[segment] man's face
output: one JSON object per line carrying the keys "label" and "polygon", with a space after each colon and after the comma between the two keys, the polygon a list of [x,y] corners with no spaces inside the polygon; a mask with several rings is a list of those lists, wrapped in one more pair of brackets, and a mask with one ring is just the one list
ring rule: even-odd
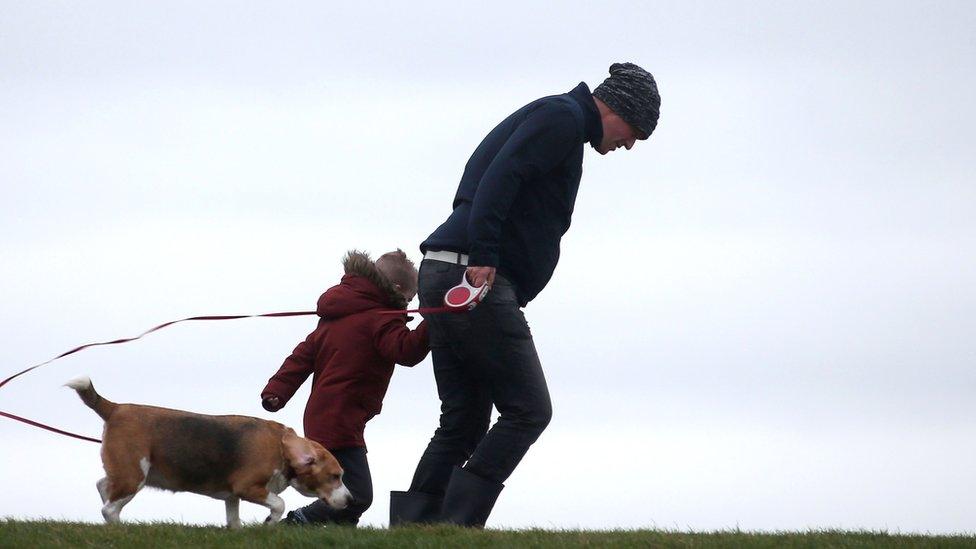
{"label": "man's face", "polygon": [[603,139],[599,146],[595,148],[602,156],[618,148],[623,147],[630,150],[638,139],[640,132],[617,115],[613,113],[602,118],[603,126]]}

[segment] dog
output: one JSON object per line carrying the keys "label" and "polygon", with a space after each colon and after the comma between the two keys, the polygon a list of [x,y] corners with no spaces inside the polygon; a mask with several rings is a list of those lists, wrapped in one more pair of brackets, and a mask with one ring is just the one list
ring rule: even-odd
{"label": "dog", "polygon": [[279,521],[285,509],[284,500],[277,495],[290,486],[305,496],[320,498],[337,510],[345,508],[353,497],[342,481],[342,469],[333,455],[318,443],[299,436],[291,429],[279,423],[247,416],[214,416],[158,407],[133,404],[119,404],[106,400],[97,393],[88,377],[80,377],[64,384],[76,391],[84,403],[91,408],[105,421],[101,453],[106,476],[95,483],[103,503],[102,513],[106,523],[118,523],[120,511],[145,485],[175,492],[185,491],[205,495],[225,501],[228,528],[240,528],[239,504],[242,499],[269,508],[271,512],[264,523],[274,524]]}

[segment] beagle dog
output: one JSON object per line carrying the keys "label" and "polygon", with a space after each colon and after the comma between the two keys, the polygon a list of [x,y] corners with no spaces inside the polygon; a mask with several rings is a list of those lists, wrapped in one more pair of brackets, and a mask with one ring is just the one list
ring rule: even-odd
{"label": "beagle dog", "polygon": [[81,377],[64,384],[78,392],[83,402],[105,420],[101,455],[106,476],[95,483],[103,503],[102,514],[107,523],[118,523],[121,510],[144,485],[176,492],[184,491],[205,495],[225,501],[228,528],[240,528],[239,503],[242,499],[271,509],[265,523],[276,523],[284,513],[285,501],[277,495],[290,486],[306,496],[320,498],[333,508],[342,509],[353,498],[342,482],[342,470],[334,456],[318,443],[299,436],[291,429],[279,423],[246,416],[214,416],[144,405],[112,403],[97,394],[89,377]]}

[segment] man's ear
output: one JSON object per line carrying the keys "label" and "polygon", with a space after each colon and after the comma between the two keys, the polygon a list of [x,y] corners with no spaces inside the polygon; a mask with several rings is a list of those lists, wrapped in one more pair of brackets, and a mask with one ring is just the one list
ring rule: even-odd
{"label": "man's ear", "polygon": [[294,430],[287,427],[282,439],[282,449],[284,458],[296,472],[300,472],[307,468],[315,462],[316,458],[314,449],[310,443],[305,439],[298,437]]}

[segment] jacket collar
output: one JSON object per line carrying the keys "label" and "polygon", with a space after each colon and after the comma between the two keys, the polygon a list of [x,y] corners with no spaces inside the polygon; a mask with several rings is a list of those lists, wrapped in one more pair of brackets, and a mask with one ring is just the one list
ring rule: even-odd
{"label": "jacket collar", "polygon": [[585,138],[592,146],[597,147],[602,141],[603,135],[603,131],[601,118],[591,92],[588,86],[585,82],[579,82],[581,83],[567,94],[578,102],[582,108],[584,114],[585,126]]}

